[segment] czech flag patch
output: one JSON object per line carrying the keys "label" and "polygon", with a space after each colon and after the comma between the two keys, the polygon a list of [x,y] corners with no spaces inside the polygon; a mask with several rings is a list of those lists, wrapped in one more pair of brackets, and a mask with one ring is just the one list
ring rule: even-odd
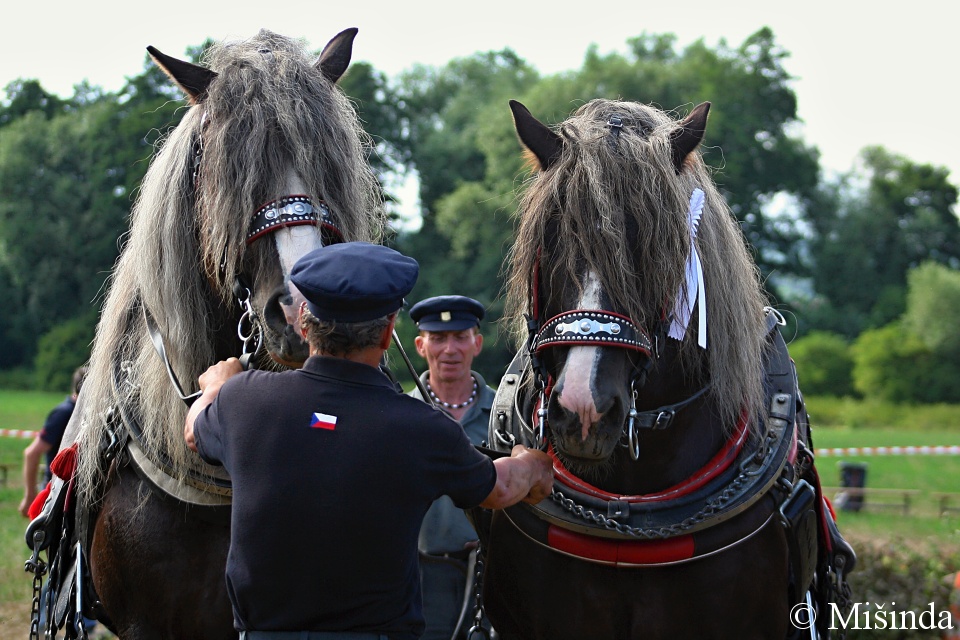
{"label": "czech flag patch", "polygon": [[321,413],[313,413],[311,421],[311,428],[316,428],[330,430],[334,430],[336,426],[337,416]]}

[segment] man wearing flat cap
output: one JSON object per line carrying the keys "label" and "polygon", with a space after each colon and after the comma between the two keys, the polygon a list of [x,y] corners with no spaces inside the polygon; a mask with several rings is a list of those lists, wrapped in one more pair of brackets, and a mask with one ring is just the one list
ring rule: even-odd
{"label": "man wearing flat cap", "polygon": [[[428,401],[440,406],[459,422],[473,444],[480,444],[487,439],[488,425],[495,392],[472,367],[473,359],[481,352],[483,339],[478,326],[486,313],[483,305],[474,299],[458,295],[445,295],[425,299],[410,308],[410,316],[417,324],[420,333],[415,339],[416,350],[427,362],[428,370],[422,374],[421,380],[430,397]],[[462,510],[448,496],[436,500],[425,516],[419,539],[425,623],[424,640],[448,640],[453,636],[466,601],[472,612],[472,602],[464,599],[465,592],[471,590],[473,576],[466,573],[470,553],[476,548],[477,534]],[[459,637],[464,637],[471,624],[468,620],[459,630]],[[423,400],[419,389],[414,389],[409,395]]]}
{"label": "man wearing flat cap", "polygon": [[323,247],[304,255],[293,268],[290,279],[307,301],[300,308],[301,333],[310,344],[310,356],[301,369],[281,372],[245,371],[235,358],[216,364],[200,377],[201,396],[190,409],[185,424],[185,440],[207,463],[224,465],[233,482],[231,541],[225,574],[236,626],[243,640],[280,640],[293,637],[315,640],[416,640],[423,632],[417,542],[422,516],[435,498],[447,494],[461,507],[503,508],[520,501],[538,502],[551,492],[552,470],[548,455],[518,447],[511,457],[491,461],[476,450],[458,425],[442,412],[398,392],[378,367],[390,340],[396,315],[419,275],[417,262],[387,247],[354,241]]}

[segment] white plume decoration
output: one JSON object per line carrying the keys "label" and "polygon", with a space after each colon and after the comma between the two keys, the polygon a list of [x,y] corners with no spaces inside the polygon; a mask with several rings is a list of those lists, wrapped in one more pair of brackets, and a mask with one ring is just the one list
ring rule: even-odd
{"label": "white plume decoration", "polygon": [[668,335],[677,340],[682,340],[687,330],[694,307],[698,305],[698,345],[705,350],[707,342],[706,302],[703,271],[695,240],[705,200],[703,190],[695,188],[691,196],[687,218],[690,232],[690,250],[686,265],[686,281],[677,296]]}

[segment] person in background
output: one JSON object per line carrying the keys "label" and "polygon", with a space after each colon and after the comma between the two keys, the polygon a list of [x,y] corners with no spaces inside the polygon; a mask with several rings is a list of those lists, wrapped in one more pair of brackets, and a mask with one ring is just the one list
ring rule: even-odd
{"label": "person in background", "polygon": [[[420,329],[414,343],[418,354],[426,360],[428,368],[420,377],[430,397],[425,399],[417,388],[408,395],[430,402],[442,408],[459,422],[472,443],[477,446],[487,440],[488,426],[495,393],[472,367],[473,360],[481,352],[483,340],[479,327],[485,313],[484,305],[473,299],[456,294],[427,298],[413,306],[408,313]],[[435,501],[426,514],[420,532],[418,546],[421,556],[421,576],[426,627],[423,640],[448,640],[452,638],[464,606],[466,591],[471,590],[472,578],[467,572],[469,555],[477,545],[477,534],[464,512],[445,496]],[[457,635],[463,639],[473,623],[470,610]]]}
{"label": "person in background", "polygon": [[310,251],[294,265],[290,280],[305,297],[298,318],[311,352],[302,369],[282,372],[243,371],[236,357],[216,364],[199,377],[202,394],[189,411],[184,426],[184,439],[206,462],[223,465],[233,481],[231,538],[225,574],[240,640],[280,640],[294,637],[315,640],[416,640],[423,632],[417,538],[425,512],[437,497],[449,494],[460,507],[503,508],[519,502],[537,503],[550,494],[553,480],[551,457],[541,451],[516,446],[510,456],[493,461],[476,450],[457,423],[438,410],[402,394],[378,367],[391,339],[396,317],[420,270],[415,260],[381,245],[350,241]]}
{"label": "person in background", "polygon": [[[74,410],[77,398],[87,372],[87,366],[81,366],[73,373],[70,396],[66,398],[49,413],[41,430],[24,451],[22,473],[24,488],[24,496],[19,511],[25,517],[29,517],[29,510],[37,495],[39,490],[51,480],[50,464],[58,452],[65,430]],[[45,476],[39,487],[37,481],[40,459],[46,454],[46,463]]]}

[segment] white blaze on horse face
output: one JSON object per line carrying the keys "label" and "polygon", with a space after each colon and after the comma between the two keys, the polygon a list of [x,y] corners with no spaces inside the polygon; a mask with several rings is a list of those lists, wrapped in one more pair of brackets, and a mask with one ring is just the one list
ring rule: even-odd
{"label": "white blaze on horse face", "polygon": [[[577,415],[581,423],[581,437],[584,442],[588,438],[590,427],[600,419],[601,415],[597,410],[591,389],[596,372],[600,352],[598,347],[588,346],[577,346],[570,349],[564,366],[562,390],[558,399],[559,404],[568,411]],[[587,275],[583,294],[578,303],[578,309],[601,309],[600,295],[601,291],[600,284],[595,274],[591,271]]]}
{"label": "white blaze on horse face", "polygon": [[[286,286],[291,295],[292,300],[290,304],[281,304],[287,323],[296,327],[300,304],[305,300],[302,294],[290,281],[290,274],[294,265],[303,255],[323,245],[321,235],[316,227],[312,225],[283,227],[273,234]],[[306,188],[299,176],[291,172],[288,176],[287,187],[289,194],[306,194]]]}
{"label": "white blaze on horse face", "polygon": [[288,323],[296,327],[299,306],[305,299],[300,292],[289,279],[292,268],[299,258],[311,251],[322,246],[322,239],[315,226],[304,226],[286,227],[275,232],[275,242],[284,276],[284,281],[291,295],[292,300],[289,305],[280,303]]}

